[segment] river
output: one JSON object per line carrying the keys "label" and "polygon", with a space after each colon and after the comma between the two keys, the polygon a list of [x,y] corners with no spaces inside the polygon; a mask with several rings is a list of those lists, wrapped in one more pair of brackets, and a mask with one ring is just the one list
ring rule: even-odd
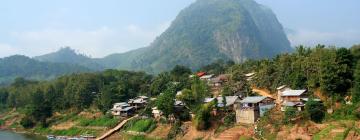
{"label": "river", "polygon": [[0,140],[46,140],[46,137],[35,135],[24,134],[20,134],[9,131],[0,131]]}

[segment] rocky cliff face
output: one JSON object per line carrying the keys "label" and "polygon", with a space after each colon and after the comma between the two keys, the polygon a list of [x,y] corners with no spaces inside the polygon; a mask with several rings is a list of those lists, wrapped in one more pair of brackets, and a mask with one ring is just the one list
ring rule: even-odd
{"label": "rocky cliff face", "polygon": [[[177,64],[188,66],[194,69],[198,68],[219,59],[232,60],[239,63],[249,59],[256,59],[270,57],[280,53],[292,51],[292,49],[281,25],[274,14],[271,10],[259,4],[252,0],[199,0],[194,3],[182,11],[172,23],[170,27],[161,35],[148,47],[139,51],[133,51],[130,53],[119,54],[111,57],[116,58],[133,58],[124,63],[119,60],[118,68],[122,68],[140,70],[145,70],[149,72],[157,73],[161,71],[168,70]],[[138,57],[133,57],[134,54]]]}

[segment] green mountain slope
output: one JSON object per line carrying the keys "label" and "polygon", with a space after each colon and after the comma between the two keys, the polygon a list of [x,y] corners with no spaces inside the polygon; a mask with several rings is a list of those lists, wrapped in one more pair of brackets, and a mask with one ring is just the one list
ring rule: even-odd
{"label": "green mountain slope", "polygon": [[61,75],[81,72],[85,72],[90,71],[89,69],[84,67],[71,64],[60,63],[40,62],[25,56],[17,55],[12,56],[3,58],[0,58],[0,85],[3,84],[7,84],[9,83],[17,77],[23,77],[28,79],[43,80],[51,79]]}
{"label": "green mountain slope", "polygon": [[198,68],[219,59],[228,60],[233,60],[236,62],[242,62],[248,59],[255,59],[271,57],[280,53],[292,51],[290,44],[285,34],[281,25],[271,10],[259,4],[252,0],[199,0],[194,3],[182,11],[172,23],[170,27],[162,34],[148,47],[122,54],[117,54],[111,55],[99,61],[105,64],[106,67],[114,67],[122,69],[143,70],[150,72],[155,73],[170,69],[177,64],[188,66],[194,69]]}
{"label": "green mountain slope", "polygon": [[74,50],[69,47],[64,47],[66,48],[61,48],[61,49],[55,52],[39,56],[33,58],[39,61],[45,62],[64,63],[71,64],[75,64],[86,67],[93,70],[99,70],[103,69],[102,65],[98,64],[95,62],[90,58],[85,55],[79,54],[74,51],[76,50]]}

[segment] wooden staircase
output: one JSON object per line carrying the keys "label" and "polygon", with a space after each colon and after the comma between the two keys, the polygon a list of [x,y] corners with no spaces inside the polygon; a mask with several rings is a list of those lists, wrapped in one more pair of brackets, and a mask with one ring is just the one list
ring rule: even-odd
{"label": "wooden staircase", "polygon": [[123,126],[124,125],[130,120],[134,118],[138,117],[138,115],[136,115],[132,117],[125,120],[124,120],[115,127],[112,129],[111,129],[101,136],[95,139],[98,140],[104,140],[116,132],[120,130]]}

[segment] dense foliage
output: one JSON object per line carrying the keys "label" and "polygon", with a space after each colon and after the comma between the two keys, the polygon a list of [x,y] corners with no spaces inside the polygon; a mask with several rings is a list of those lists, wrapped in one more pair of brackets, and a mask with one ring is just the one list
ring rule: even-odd
{"label": "dense foliage", "polygon": [[312,93],[320,90],[323,95],[331,98],[337,101],[341,101],[340,99],[351,95],[351,90],[353,93],[353,99],[358,100],[357,93],[359,90],[356,83],[357,75],[354,71],[360,71],[355,66],[359,59],[359,47],[355,46],[350,49],[343,48],[327,47],[320,45],[313,48],[308,48],[301,46],[297,47],[295,52],[290,54],[282,54],[272,59],[267,59],[256,61],[251,60],[244,63],[235,65],[227,70],[235,75],[237,71],[256,72],[256,76],[252,83],[254,85],[260,88],[266,88],[275,91],[278,86],[287,85],[294,89],[308,89]]}
{"label": "dense foliage", "polygon": [[325,115],[325,111],[326,111],[324,106],[321,102],[315,101],[311,99],[306,103],[305,108],[305,110],[308,115],[309,118],[313,121],[318,123],[322,122],[323,118],[324,120]]}
{"label": "dense foliage", "polygon": [[18,55],[14,55],[14,56],[4,58],[0,58],[0,87],[2,84],[5,85],[11,83],[15,78],[20,77],[24,77],[29,79],[40,80],[46,80],[53,79],[59,76],[67,74],[82,72],[89,72],[90,70],[88,68],[72,64],[58,63],[44,62],[40,62],[25,56]]}
{"label": "dense foliage", "polygon": [[101,73],[93,73],[75,74],[61,77],[55,80],[48,82],[37,82],[26,80],[22,78],[16,79],[14,83],[8,87],[0,89],[1,106],[16,108],[22,108],[26,109],[26,118],[23,123],[27,125],[31,122],[39,122],[45,125],[46,123],[46,119],[52,115],[52,112],[68,110],[76,110],[80,111],[91,107],[95,107],[105,112],[109,110],[115,102],[125,101],[138,95],[147,95],[149,87],[148,85],[153,77],[142,72],[133,72],[112,70],[108,70]]}

